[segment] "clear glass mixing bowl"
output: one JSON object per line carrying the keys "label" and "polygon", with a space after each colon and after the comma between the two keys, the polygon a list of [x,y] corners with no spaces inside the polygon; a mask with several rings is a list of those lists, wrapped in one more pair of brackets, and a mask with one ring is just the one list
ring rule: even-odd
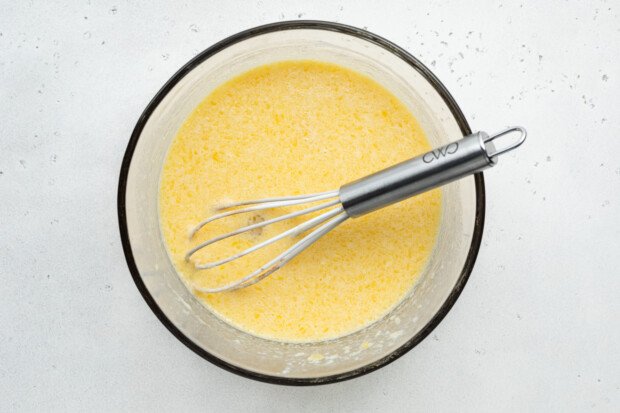
{"label": "clear glass mixing bowl", "polygon": [[247,377],[282,384],[319,384],[338,381],[368,373],[398,358],[426,337],[451,308],[464,286],[472,269],[480,245],[484,216],[484,187],[482,173],[444,186],[441,225],[437,244],[419,281],[403,302],[382,319],[362,330],[334,340],[309,343],[285,343],[255,337],[225,323],[209,311],[196,299],[179,278],[167,254],[158,219],[158,192],[161,172],[167,150],[181,124],[194,108],[216,87],[232,77],[257,66],[281,60],[310,59],[336,63],[372,77],[405,103],[421,124],[433,146],[443,145],[470,132],[469,126],[454,100],[433,74],[415,58],[399,47],[369,32],[340,24],[311,21],[296,21],[272,24],[248,30],[220,42],[198,55],[178,71],[163,87],[145,109],[134,130],[123,161],[119,185],[118,208],[121,237],[128,265],[137,286],[154,313],[177,338],[201,356],[219,366]]}

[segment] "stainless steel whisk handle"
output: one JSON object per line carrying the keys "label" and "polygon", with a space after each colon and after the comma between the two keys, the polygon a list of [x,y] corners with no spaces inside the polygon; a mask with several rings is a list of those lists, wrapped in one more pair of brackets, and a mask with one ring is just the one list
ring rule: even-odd
{"label": "stainless steel whisk handle", "polygon": [[[357,217],[392,204],[453,181],[494,166],[497,161],[497,157],[518,147],[525,141],[527,134],[523,127],[512,127],[491,136],[484,132],[476,132],[461,139],[363,178],[344,185],[339,190],[339,198],[348,216]],[[519,137],[507,145],[497,149],[495,143],[498,138],[509,135],[514,133],[519,133]]]}

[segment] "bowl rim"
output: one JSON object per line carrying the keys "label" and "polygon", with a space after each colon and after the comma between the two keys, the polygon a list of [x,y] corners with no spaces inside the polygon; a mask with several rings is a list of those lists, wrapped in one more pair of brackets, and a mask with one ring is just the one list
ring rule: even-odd
{"label": "bowl rim", "polygon": [[454,99],[446,88],[432,72],[415,57],[399,46],[369,31],[339,23],[315,20],[294,20],[267,24],[248,29],[223,39],[200,53],[187,62],[165,83],[148,104],[139,118],[130,138],[121,166],[118,188],[117,205],[120,234],[124,253],[131,275],[142,296],[159,320],[175,337],[198,355],[219,367],[244,377],[273,384],[301,386],[334,383],[362,376],[389,364],[402,356],[426,338],[443,319],[453,306],[463,290],[473,269],[480,248],[484,225],[485,211],[485,186],[482,172],[474,174],[476,198],[476,208],[473,234],[471,243],[464,266],[455,285],[445,301],[437,312],[422,329],[399,348],[377,361],[350,371],[317,378],[289,378],[262,374],[230,364],[205,350],[182,333],[162,311],[144,284],[135,262],[129,238],[125,207],[128,173],[136,146],[144,127],[155,109],[178,82],[198,65],[222,50],[234,44],[259,35],[287,30],[310,29],[332,31],[356,37],[379,46],[394,54],[419,72],[435,89],[451,111],[463,135],[471,134],[471,130],[464,115]]}

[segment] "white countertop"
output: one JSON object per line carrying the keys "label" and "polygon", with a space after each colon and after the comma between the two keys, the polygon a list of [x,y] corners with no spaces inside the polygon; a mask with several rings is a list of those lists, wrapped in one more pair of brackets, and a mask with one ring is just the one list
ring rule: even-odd
{"label": "white countertop", "polygon": [[[412,407],[429,411],[547,411],[620,411],[620,1],[443,2],[439,5],[399,0],[388,6],[375,1],[256,1],[240,4],[230,1],[151,2],[83,1],[57,2],[3,1],[0,16],[0,287],[0,410],[191,411],[412,411]],[[172,336],[147,307],[129,274],[121,246],[117,222],[116,195],[120,165],[132,128],[151,97],[182,64],[215,42],[244,29],[269,22],[302,18],[330,20],[364,27],[403,46],[430,67],[453,94],[474,129],[494,131],[513,123],[528,127],[529,137],[524,148],[506,157],[486,178],[488,202],[483,246],[469,283],[451,312],[427,339],[395,363],[355,380],[321,387],[295,388],[260,383],[231,374],[201,359]]]}

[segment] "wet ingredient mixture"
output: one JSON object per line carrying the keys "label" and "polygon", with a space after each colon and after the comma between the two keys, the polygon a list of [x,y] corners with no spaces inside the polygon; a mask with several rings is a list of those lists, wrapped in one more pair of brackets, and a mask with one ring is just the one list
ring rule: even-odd
{"label": "wet ingredient mixture", "polygon": [[[189,229],[212,213],[214,206],[225,201],[319,192],[337,188],[345,183],[389,166],[431,149],[423,131],[413,115],[395,96],[371,79],[343,67],[314,61],[286,61],[255,68],[217,87],[185,121],[171,145],[163,170],[160,189],[160,223],[170,256],[179,274],[189,285],[218,286],[248,274],[299,239],[286,239],[240,260],[214,269],[198,271],[183,256],[192,246],[214,236],[251,223],[275,217],[275,210],[249,216],[238,216],[209,224],[192,239],[187,238]],[[197,295],[209,309],[228,322],[252,334],[282,341],[311,341],[329,339],[348,334],[381,318],[410,291],[433,249],[439,226],[442,192],[437,189],[362,217],[348,220],[278,271],[254,286],[233,292]],[[198,263],[219,259],[266,239],[308,218],[302,217],[229,239],[202,250],[193,257]]]}

